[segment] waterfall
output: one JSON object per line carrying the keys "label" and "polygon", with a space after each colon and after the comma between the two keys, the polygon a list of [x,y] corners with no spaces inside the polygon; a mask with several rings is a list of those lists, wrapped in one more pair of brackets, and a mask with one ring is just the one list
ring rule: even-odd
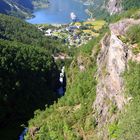
{"label": "waterfall", "polygon": [[24,140],[24,137],[28,130],[28,128],[25,128],[19,137],[19,140]]}
{"label": "waterfall", "polygon": [[65,67],[63,66],[61,70],[60,77],[59,76],[60,87],[58,89],[58,94],[60,97],[64,95],[65,90],[64,89],[64,83],[65,71]]}

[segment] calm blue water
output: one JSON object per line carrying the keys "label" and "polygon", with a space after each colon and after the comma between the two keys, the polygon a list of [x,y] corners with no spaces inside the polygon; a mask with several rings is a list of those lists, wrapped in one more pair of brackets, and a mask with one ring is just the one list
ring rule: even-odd
{"label": "calm blue water", "polygon": [[86,6],[79,2],[75,0],[49,0],[50,4],[48,8],[35,10],[33,14],[35,15],[35,18],[33,18],[26,21],[33,24],[47,23],[52,24],[58,23],[56,24],[62,24],[71,22],[70,15],[71,12],[74,12],[77,16],[80,21],[85,20],[89,17],[88,16],[85,12]]}

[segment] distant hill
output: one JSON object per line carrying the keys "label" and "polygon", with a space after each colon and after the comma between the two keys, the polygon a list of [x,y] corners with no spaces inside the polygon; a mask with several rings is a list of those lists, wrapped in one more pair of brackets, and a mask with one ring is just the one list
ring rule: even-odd
{"label": "distant hill", "polygon": [[92,14],[93,17],[100,17],[98,18],[105,17],[105,18],[108,17],[109,15],[113,15],[117,13],[122,13],[120,12],[126,11],[132,9],[136,9],[140,8],[140,1],[138,0],[84,0],[85,3],[85,1],[90,3],[91,3],[91,4],[88,9],[90,14]]}
{"label": "distant hill", "polygon": [[48,0],[1,0],[0,3],[0,13],[1,13],[14,16],[18,17],[23,18],[31,17],[33,15],[31,14],[33,9],[39,7],[43,6],[42,5],[44,6],[45,5],[46,7],[47,3]]}
{"label": "distant hill", "polygon": [[33,8],[32,4],[30,0],[23,0],[25,1],[21,0],[22,1],[16,0],[1,0],[0,3],[0,8],[1,6],[0,10],[0,14],[1,13],[9,15],[13,15],[17,17],[25,18],[26,17],[31,16],[31,11]]}

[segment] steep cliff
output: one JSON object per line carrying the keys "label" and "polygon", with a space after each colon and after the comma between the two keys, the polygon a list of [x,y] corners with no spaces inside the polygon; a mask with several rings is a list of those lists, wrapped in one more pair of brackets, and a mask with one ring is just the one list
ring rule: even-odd
{"label": "steep cliff", "polygon": [[126,31],[128,30],[130,26],[137,24],[140,24],[140,20],[126,19],[125,19],[109,26],[110,30],[111,33],[105,35],[101,42],[101,51],[98,56],[97,60],[98,68],[97,75],[98,83],[96,93],[96,99],[93,105],[94,110],[96,115],[96,120],[98,124],[98,131],[99,139],[103,138],[104,140],[108,139],[108,132],[107,125],[111,123],[117,119],[117,114],[123,109],[124,105],[128,102],[130,98],[125,97],[124,92],[124,81],[122,77],[123,72],[127,69],[127,64],[129,59],[132,55],[131,51],[129,49],[128,44],[123,43],[119,38],[119,36],[125,35]]}
{"label": "steep cliff", "polygon": [[123,10],[122,5],[122,0],[109,0],[106,5],[107,6],[105,6],[107,10],[110,14],[111,15],[118,13],[119,13]]}
{"label": "steep cliff", "polygon": [[[123,73],[129,68],[128,61],[131,57],[134,58],[131,50],[131,46],[123,38],[132,25],[136,25],[140,24],[140,20],[129,19],[125,19],[116,23],[108,25],[110,30],[106,28],[100,31],[100,36],[94,39],[83,47],[79,47],[77,53],[73,59],[71,65],[70,63],[66,66],[67,82],[67,89],[64,97],[63,97],[56,103],[52,106],[44,111],[36,111],[35,115],[33,119],[29,121],[29,130],[25,138],[26,140],[37,139],[55,139],[62,140],[66,139],[75,140],[81,139],[86,140],[110,140],[110,125],[116,121],[120,120],[120,115],[124,110],[126,105],[128,105],[132,99],[132,97],[125,94],[125,82],[123,77]],[[113,133],[115,128],[111,129],[111,133]],[[111,31],[110,32],[105,34],[103,33]],[[140,84],[135,80],[139,84]]]}
{"label": "steep cliff", "polygon": [[126,11],[132,9],[136,9],[140,8],[140,1],[138,0],[87,0],[88,3],[90,3],[89,9],[87,10],[91,11],[88,13],[92,14],[90,13],[94,14],[91,16],[96,17],[102,18],[100,17],[106,18],[110,15],[118,14],[119,13],[123,13],[121,12]]}

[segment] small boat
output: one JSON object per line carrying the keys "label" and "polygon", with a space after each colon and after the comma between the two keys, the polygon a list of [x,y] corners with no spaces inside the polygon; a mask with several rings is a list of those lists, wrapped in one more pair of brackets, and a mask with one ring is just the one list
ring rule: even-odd
{"label": "small boat", "polygon": [[70,16],[73,21],[76,21],[77,17],[74,12],[72,12],[71,11]]}

